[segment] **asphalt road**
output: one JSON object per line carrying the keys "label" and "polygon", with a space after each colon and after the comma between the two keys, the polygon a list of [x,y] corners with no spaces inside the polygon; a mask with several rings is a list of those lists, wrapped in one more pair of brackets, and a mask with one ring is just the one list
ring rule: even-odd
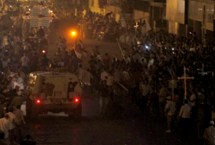
{"label": "asphalt road", "polygon": [[[114,119],[97,117],[84,117],[80,120],[75,120],[66,116],[61,113],[60,115],[54,114],[50,114],[45,116],[41,116],[37,119],[33,121],[27,123],[25,129],[25,133],[31,135],[38,145],[195,145],[203,145],[197,139],[193,139],[190,141],[182,141],[176,132],[169,133],[165,133],[165,126],[163,121],[159,119],[150,117],[148,115],[144,115],[133,118]],[[0,139],[0,145],[4,145]]]}
{"label": "asphalt road", "polygon": [[175,132],[171,133],[165,133],[165,126],[161,120],[155,118],[153,119],[146,115],[140,116],[134,118],[114,119],[110,119],[98,117],[83,117],[82,120],[74,120],[65,116],[55,116],[51,115],[49,116],[43,116],[34,121],[27,124],[27,133],[31,134],[36,141],[38,145],[190,145],[194,144],[196,145],[200,145],[200,142],[193,140],[182,141]]}
{"label": "asphalt road", "polygon": [[37,120],[32,122],[28,124],[29,131],[34,138],[37,142],[37,145],[171,145],[182,145],[182,142],[172,134],[166,134],[164,131],[165,129],[158,120],[152,120],[148,118],[124,119],[103,119],[95,117],[86,117],[81,120],[77,121],[64,116],[43,116]]}

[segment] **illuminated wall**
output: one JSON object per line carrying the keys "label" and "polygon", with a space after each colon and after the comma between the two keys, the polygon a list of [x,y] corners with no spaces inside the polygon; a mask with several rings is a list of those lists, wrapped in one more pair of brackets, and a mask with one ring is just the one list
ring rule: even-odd
{"label": "illuminated wall", "polygon": [[203,6],[201,2],[194,1],[190,1],[189,10],[189,19],[196,20],[197,21],[201,21],[202,23],[203,17]]}
{"label": "illuminated wall", "polygon": [[183,24],[185,23],[185,0],[167,0],[166,3],[166,19],[170,21],[177,22]]}
{"label": "illuminated wall", "polygon": [[203,22],[204,26],[205,29],[213,31],[213,27],[214,13],[214,5],[208,4],[206,4],[205,7],[204,24]]}
{"label": "illuminated wall", "polygon": [[101,13],[99,14],[104,14],[104,10],[101,8],[100,8],[99,4],[99,0],[89,0],[89,7],[92,12]]}
{"label": "illuminated wall", "polygon": [[213,27],[214,11],[214,4],[208,1],[205,1],[209,3],[205,3],[193,0],[190,0],[189,11],[189,19],[190,19],[201,22],[203,26],[205,29],[213,31]]}

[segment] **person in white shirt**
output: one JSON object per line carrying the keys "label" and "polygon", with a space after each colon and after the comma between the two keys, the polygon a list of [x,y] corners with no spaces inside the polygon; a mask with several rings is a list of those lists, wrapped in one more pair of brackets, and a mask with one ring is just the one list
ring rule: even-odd
{"label": "person in white shirt", "polygon": [[10,125],[9,115],[7,114],[5,114],[5,116],[1,118],[0,119],[0,132],[4,133],[4,139],[8,139],[9,135],[9,131]]}
{"label": "person in white shirt", "polygon": [[148,104],[147,104],[149,101],[150,95],[152,92],[152,88],[150,84],[149,84],[147,80],[144,80],[140,81],[139,85],[139,89],[141,94],[140,98],[140,102],[142,105],[141,104],[141,109],[142,111],[146,111],[147,107]]}
{"label": "person in white shirt", "polygon": [[122,77],[122,81],[124,82],[128,82],[131,78],[131,77],[128,71],[126,70],[122,71],[122,75],[121,73]]}
{"label": "person in white shirt", "polygon": [[183,137],[188,137],[189,135],[190,130],[191,114],[191,109],[192,109],[190,105],[188,104],[188,100],[184,100],[184,104],[181,106],[178,117],[179,117],[180,121],[181,131]]}
{"label": "person in white shirt", "polygon": [[14,121],[13,121],[15,125],[16,126],[14,131],[16,136],[15,141],[18,143],[20,143],[22,139],[23,135],[23,127],[25,123],[25,121],[23,113],[21,109],[20,108],[21,106],[19,105],[17,106],[13,106],[13,112],[15,116]]}
{"label": "person in white shirt", "polygon": [[191,107],[188,103],[188,100],[184,100],[184,105],[182,105],[180,109],[179,116],[181,119],[190,119],[191,115]]}
{"label": "person in white shirt", "polygon": [[196,94],[194,93],[193,92],[189,98],[190,103],[192,107],[195,107],[196,105],[196,101],[197,97],[196,99]]}
{"label": "person in white shirt", "polygon": [[106,82],[108,77],[108,73],[105,69],[101,72],[100,76],[100,80],[103,81],[105,80]]}
{"label": "person in white shirt", "polygon": [[205,128],[203,135],[203,137],[205,145],[215,145],[215,132],[214,121],[210,121],[209,123],[209,127]]}
{"label": "person in white shirt", "polygon": [[164,111],[166,100],[165,99],[168,94],[168,89],[163,83],[159,89],[158,95],[159,107],[159,115],[161,119],[163,119],[165,114],[164,115]]}
{"label": "person in white shirt", "polygon": [[110,96],[108,97],[113,97],[113,90],[114,78],[112,74],[110,73],[109,73],[106,79],[106,84],[108,93],[107,91],[106,93]]}
{"label": "person in white shirt", "polygon": [[165,106],[164,111],[166,117],[167,123],[167,128],[166,133],[171,133],[172,129],[172,124],[173,118],[175,114],[176,109],[175,104],[176,103],[172,100],[171,96],[169,96],[166,98],[166,102]]}
{"label": "person in white shirt", "polygon": [[11,112],[13,112],[13,109],[11,108],[9,108],[9,112],[5,113],[9,116],[8,120],[9,119],[8,127],[9,131],[9,141],[11,145],[14,144],[15,140],[15,135],[16,137],[15,132],[15,127],[16,127],[14,123],[15,118],[15,114]]}
{"label": "person in white shirt", "polygon": [[25,54],[21,57],[20,61],[21,65],[21,67],[22,71],[26,74],[28,72],[30,60],[28,56]]}

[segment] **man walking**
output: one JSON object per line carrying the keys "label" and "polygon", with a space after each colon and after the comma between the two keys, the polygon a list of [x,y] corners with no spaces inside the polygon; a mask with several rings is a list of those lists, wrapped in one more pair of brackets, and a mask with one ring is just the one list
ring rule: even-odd
{"label": "man walking", "polygon": [[215,132],[214,121],[210,121],[209,126],[210,127],[207,127],[204,131],[203,137],[205,145],[215,145]]}
{"label": "man walking", "polygon": [[179,117],[179,121],[181,129],[181,134],[184,139],[187,140],[188,135],[189,137],[190,129],[191,113],[191,107],[188,103],[188,100],[184,100],[184,104],[181,106],[178,117]]}
{"label": "man walking", "polygon": [[166,133],[171,133],[172,129],[171,130],[172,126],[172,123],[174,118],[175,110],[176,112],[175,103],[172,99],[170,95],[169,97],[168,95],[166,103],[164,110],[165,116],[166,116],[167,124],[167,128]]}
{"label": "man walking", "polygon": [[17,143],[20,143],[23,137],[24,132],[23,128],[25,123],[24,116],[22,110],[19,108],[21,107],[19,104],[18,106],[14,106],[13,108],[13,112],[15,116],[14,121],[16,127],[15,128],[16,139],[15,139]]}

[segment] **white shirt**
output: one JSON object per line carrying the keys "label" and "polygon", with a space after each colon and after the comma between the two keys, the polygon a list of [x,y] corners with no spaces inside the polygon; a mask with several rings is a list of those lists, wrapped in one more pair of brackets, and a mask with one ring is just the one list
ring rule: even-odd
{"label": "white shirt", "polygon": [[3,58],[2,63],[3,68],[7,68],[10,61],[9,59],[4,59]]}
{"label": "white shirt", "polygon": [[30,66],[29,65],[29,58],[26,56],[22,56],[20,62],[21,60],[21,66],[26,67]]}
{"label": "white shirt", "polygon": [[184,106],[181,106],[179,114],[179,117],[184,118],[190,118],[191,116],[191,109],[190,105],[186,104],[182,105]]}
{"label": "white shirt", "polygon": [[15,128],[15,126],[13,122],[15,120],[15,116],[14,113],[10,112],[7,113],[9,117],[9,121],[8,126],[9,124],[9,130],[11,130]]}
{"label": "white shirt", "polygon": [[25,124],[23,112],[19,109],[17,109],[13,111],[13,112],[15,116],[14,120],[15,124],[20,125],[22,125],[24,122]]}
{"label": "white shirt", "polygon": [[175,106],[175,102],[171,101],[167,101],[165,107],[164,111],[166,114],[166,115],[170,116],[174,115],[176,110]]}
{"label": "white shirt", "polygon": [[8,119],[4,117],[2,118],[0,118],[0,131],[4,133],[4,137],[5,139],[8,138],[9,134],[9,126],[10,122],[9,124],[9,119]]}
{"label": "white shirt", "polygon": [[189,103],[193,106],[197,105],[196,104],[196,95],[194,94],[192,94],[189,99],[191,102]]}
{"label": "white shirt", "polygon": [[120,71],[116,70],[114,73],[114,77],[113,75],[114,79],[115,82],[120,82],[120,78],[121,76]]}
{"label": "white shirt", "polygon": [[109,74],[107,80],[106,84],[108,85],[106,86],[112,86],[114,81],[114,77],[113,76]]}
{"label": "white shirt", "polygon": [[210,126],[204,130],[203,138],[204,138],[206,142],[207,140],[208,145],[215,145],[215,128],[212,126]]}
{"label": "white shirt", "polygon": [[148,95],[151,91],[151,89],[150,85],[142,83],[140,83],[139,87],[143,96],[144,96]]}
{"label": "white shirt", "polygon": [[108,73],[106,71],[102,71],[100,75],[100,78],[102,81],[107,80],[108,76]]}
{"label": "white shirt", "polygon": [[123,71],[122,74],[124,80],[127,81],[130,79],[130,76],[128,72],[127,71]]}

